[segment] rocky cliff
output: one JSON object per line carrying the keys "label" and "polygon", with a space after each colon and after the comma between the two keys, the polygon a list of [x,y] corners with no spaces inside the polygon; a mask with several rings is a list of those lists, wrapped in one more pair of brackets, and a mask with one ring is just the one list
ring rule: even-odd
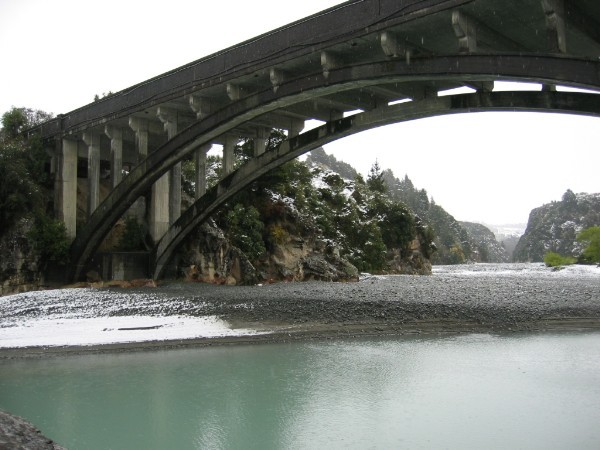
{"label": "rocky cliff", "polygon": [[44,281],[43,275],[39,269],[39,259],[33,252],[27,235],[32,226],[33,219],[27,217],[21,219],[7,231],[0,236],[0,295],[6,295],[38,289],[43,285]]}
{"label": "rocky cliff", "polygon": [[502,263],[509,262],[510,258],[506,250],[501,243],[498,242],[495,235],[490,229],[483,225],[478,223],[466,222],[461,221],[460,224],[466,231],[469,238],[469,244],[472,249],[471,254],[472,261],[486,263]]}
{"label": "rocky cliff", "polygon": [[568,189],[560,201],[544,205],[531,211],[525,232],[519,241],[515,250],[513,258],[515,262],[541,262],[547,252],[555,252],[565,256],[579,257],[584,249],[576,239],[577,234],[588,227],[600,225],[600,194],[574,193]]}

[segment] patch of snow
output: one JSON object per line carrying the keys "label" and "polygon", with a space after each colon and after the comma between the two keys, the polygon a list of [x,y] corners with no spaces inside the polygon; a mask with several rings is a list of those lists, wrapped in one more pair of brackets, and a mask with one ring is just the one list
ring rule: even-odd
{"label": "patch of snow", "polygon": [[359,277],[359,282],[370,281],[384,280],[387,279],[387,276],[381,275],[375,275],[367,273],[361,273]]}
{"label": "patch of snow", "polygon": [[251,330],[230,328],[228,323],[214,316],[198,317],[190,317],[170,316],[162,317],[140,316],[117,317],[36,319],[26,319],[0,328],[0,348],[9,348],[39,346],[53,346],[94,345],[118,343],[152,341],[232,336],[253,335],[261,333]]}
{"label": "patch of snow", "polygon": [[566,266],[558,270],[547,266],[543,263],[515,263],[497,264],[477,263],[479,264],[455,265],[443,265],[433,266],[432,273],[435,276],[461,276],[484,277],[495,277],[499,276],[506,277],[592,277],[600,276],[600,267],[593,265],[572,265]]}

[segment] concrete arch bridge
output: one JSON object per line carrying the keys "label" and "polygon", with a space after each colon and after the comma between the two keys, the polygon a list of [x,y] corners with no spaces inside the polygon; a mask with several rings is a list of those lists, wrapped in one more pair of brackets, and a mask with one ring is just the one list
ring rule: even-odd
{"label": "concrete arch bridge", "polygon": [[[302,154],[337,139],[375,127],[437,115],[487,111],[536,111],[600,116],[600,3],[593,0],[358,0],[352,0],[178,68],[46,122],[30,132],[41,134],[51,149],[56,173],[56,215],[64,222],[72,239],[70,279],[80,278],[88,262],[116,222],[143,196],[149,199],[145,206],[150,234],[155,244],[151,257],[151,276],[161,277],[180,241],[230,198],[266,172]],[[196,201],[188,210],[181,211],[181,161],[193,155],[196,163]],[[211,190],[206,188],[206,154],[213,144],[223,145],[223,178]],[[88,173],[87,221],[77,224],[77,168]],[[254,157],[234,172],[233,149],[242,138],[254,140]],[[498,92],[493,89],[497,81],[541,83],[542,91]],[[266,138],[274,128],[287,130],[287,138],[278,148],[266,151]],[[101,169],[105,167],[113,189],[101,200],[100,183]],[[470,93],[440,96],[439,92],[467,87]],[[322,126],[303,132],[307,120],[321,120]],[[557,86],[577,87],[585,92],[562,92]],[[131,168],[124,177],[123,167]]]}

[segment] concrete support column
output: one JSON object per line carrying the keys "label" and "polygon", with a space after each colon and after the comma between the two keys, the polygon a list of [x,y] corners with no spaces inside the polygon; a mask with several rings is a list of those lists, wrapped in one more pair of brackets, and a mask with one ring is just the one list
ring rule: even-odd
{"label": "concrete support column", "polygon": [[238,141],[238,138],[234,136],[227,136],[223,148],[223,157],[222,161],[223,165],[223,170],[222,177],[226,176],[232,172],[234,167],[234,148]]}
{"label": "concrete support column", "polygon": [[476,33],[477,31],[475,23],[471,18],[464,14],[459,10],[454,10],[452,14],[452,24],[455,35],[457,37],[459,46],[459,52],[463,54],[474,53],[477,51],[477,37]]}
{"label": "concrete support column", "polygon": [[201,120],[213,112],[212,102],[209,98],[197,96],[198,95],[189,95],[189,103],[190,107],[194,112],[198,120]]}
{"label": "concrete support column", "polygon": [[207,152],[211,149],[211,144],[200,147],[195,153],[196,184],[195,193],[195,200],[197,200],[206,193],[207,186],[206,167],[206,162]]}
{"label": "concrete support column", "polygon": [[83,133],[83,140],[88,147],[88,217],[91,216],[99,204],[100,196],[100,134],[96,132],[91,131]]}
{"label": "concrete support column", "polygon": [[291,124],[288,135],[289,138],[298,136],[301,133],[305,126],[305,122],[302,120],[293,120]]}
{"label": "concrete support column", "polygon": [[64,223],[69,239],[74,240],[76,233],[77,190],[77,170],[78,146],[77,141],[65,139],[57,140],[57,168],[55,182],[55,203],[56,217]]}
{"label": "concrete support column", "polygon": [[258,157],[264,153],[266,149],[267,141],[269,134],[269,129],[261,127],[257,129],[257,137],[254,141],[254,157]]}
{"label": "concrete support column", "polygon": [[105,133],[111,141],[110,146],[111,176],[111,186],[114,188],[122,181],[122,171],[123,169],[122,158],[123,147],[122,132],[121,128],[109,125],[105,125]]}
{"label": "concrete support column", "polygon": [[129,125],[131,129],[135,132],[136,148],[138,155],[138,162],[139,162],[148,156],[148,147],[149,125],[147,119],[143,119],[136,117],[129,117]]}
{"label": "concrete support column", "polygon": [[[168,188],[165,194],[167,198],[168,206],[168,219],[169,225],[173,224],[181,215],[181,203],[182,193],[181,180],[182,168],[181,163],[177,163],[170,171],[168,175]],[[159,107],[157,113],[158,118],[160,119],[170,141],[177,133],[177,114],[175,111],[161,107]],[[163,178],[167,176],[166,174]]]}
{"label": "concrete support column", "polygon": [[[147,157],[148,153],[149,135],[149,123],[147,119],[136,117],[129,117],[129,127],[134,131],[137,156],[137,163],[138,163]],[[145,197],[139,197],[130,209],[128,215],[133,216],[140,222],[146,222],[146,201]]]}
{"label": "concrete support column", "polygon": [[546,19],[548,46],[548,51],[555,53],[567,53],[566,36],[566,30],[564,17],[565,15],[565,4],[564,0],[541,0]]}

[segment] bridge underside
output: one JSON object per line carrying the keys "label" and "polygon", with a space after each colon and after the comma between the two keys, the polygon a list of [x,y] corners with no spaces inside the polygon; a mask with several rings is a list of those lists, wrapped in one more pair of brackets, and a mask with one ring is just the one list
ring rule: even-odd
{"label": "bridge underside", "polygon": [[[393,1],[367,0],[348,2],[137,85],[48,122],[35,130],[56,143],[60,180],[57,212],[74,236],[71,275],[76,278],[116,222],[144,195],[149,201],[147,217],[157,246],[154,251],[154,276],[160,276],[175,248],[190,230],[205,219],[236,192],[273,167],[332,140],[378,126],[436,115],[495,110],[560,112],[591,115],[600,115],[600,95],[555,93],[557,85],[600,91],[600,4],[593,0],[461,0]],[[88,218],[78,232],[71,206],[73,199],[73,179],[78,157],[86,160],[89,187]],[[197,201],[188,211],[181,212],[181,160],[197,154]],[[212,144],[223,144],[223,179],[205,194],[201,162]],[[240,139],[254,139],[255,157],[233,174],[233,148]],[[509,93],[492,92],[496,81],[516,81],[542,84],[543,92]],[[101,161],[109,162],[113,189],[101,203],[98,191]],[[265,139],[273,128],[287,130],[289,139],[279,149],[265,153]],[[464,96],[437,97],[440,91],[465,87],[476,93]],[[306,120],[324,121],[323,126],[300,135]],[[120,179],[123,166],[130,166],[128,175]]]}

